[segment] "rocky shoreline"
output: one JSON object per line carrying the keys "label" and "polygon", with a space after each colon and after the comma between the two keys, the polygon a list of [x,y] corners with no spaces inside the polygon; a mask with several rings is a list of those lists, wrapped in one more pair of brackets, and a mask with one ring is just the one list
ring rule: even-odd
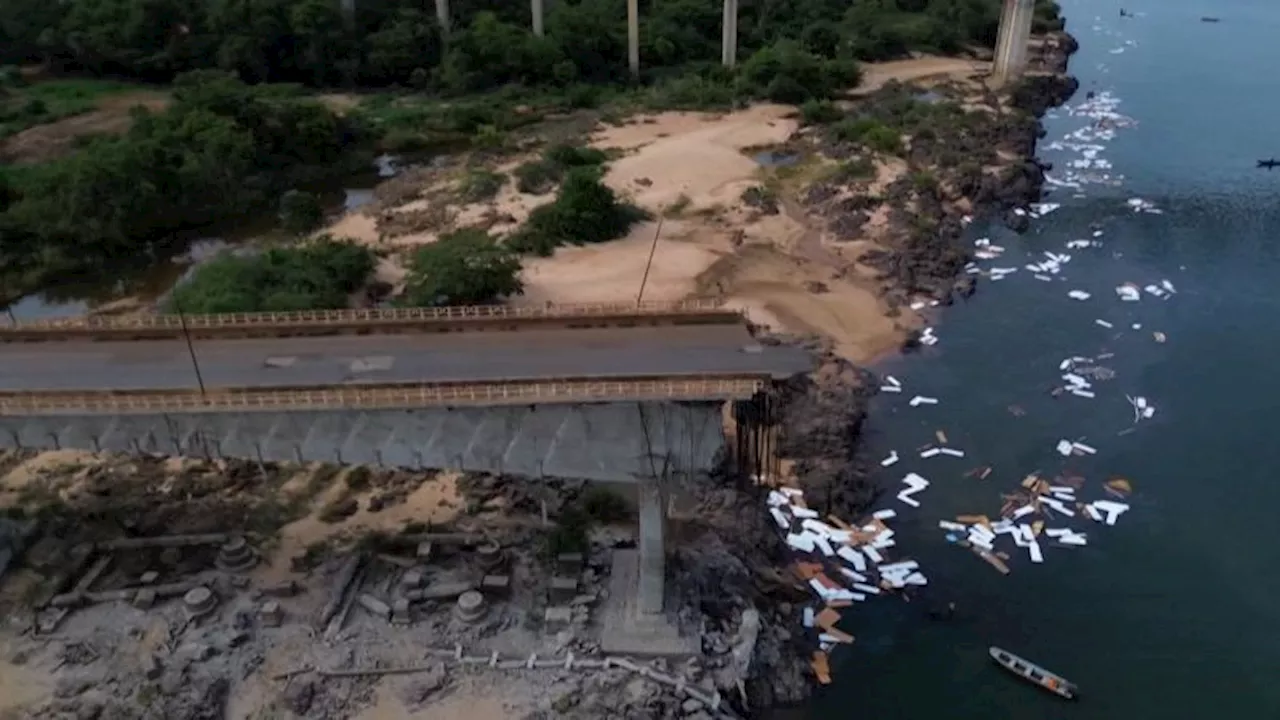
{"label": "rocky shoreline", "polygon": [[[871,261],[891,288],[885,295],[894,308],[903,305],[924,294],[945,305],[976,290],[972,280],[963,271],[972,256],[972,246],[961,241],[965,216],[1000,219],[1018,233],[1027,228],[1025,215],[1013,212],[1041,200],[1048,165],[1035,159],[1036,142],[1045,134],[1040,120],[1049,109],[1065,103],[1078,90],[1078,81],[1067,74],[1069,58],[1079,46],[1070,33],[1058,32],[1045,37],[1031,71],[1009,96],[1009,107],[1031,118],[997,117],[990,146],[1012,148],[1018,156],[998,174],[978,178],[940,177],[940,186],[952,181],[953,197],[916,192],[913,210],[927,218],[928,231],[899,236],[889,249],[877,251]],[[790,381],[780,394],[778,454],[794,460],[794,482],[810,497],[825,498],[826,512],[851,519],[868,510],[878,490],[869,479],[874,462],[859,457],[859,436],[870,398],[877,392],[871,373],[827,351],[814,374]],[[808,658],[814,646],[801,630],[801,604],[793,594],[799,585],[767,597],[769,612],[762,612],[761,636],[774,638],[770,647],[757,652],[748,685],[751,711],[803,702],[814,686]],[[785,559],[788,552],[773,523],[743,520],[734,531],[721,537],[739,552],[761,561]],[[960,150],[963,165],[965,148],[948,147],[942,141],[918,151],[917,161],[937,167],[938,156]],[[757,503],[737,514],[763,518],[763,503]],[[911,194],[903,183],[885,190],[887,196]],[[835,193],[818,185],[809,189],[809,199]],[[891,226],[912,227],[912,223],[899,216]],[[899,201],[895,210],[904,214],[909,203]]]}

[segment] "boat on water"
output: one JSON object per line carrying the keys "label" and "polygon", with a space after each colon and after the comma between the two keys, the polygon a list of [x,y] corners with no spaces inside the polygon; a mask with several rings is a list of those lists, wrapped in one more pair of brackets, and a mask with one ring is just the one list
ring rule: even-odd
{"label": "boat on water", "polygon": [[1077,700],[1078,690],[1075,685],[1064,678],[999,647],[991,646],[988,651],[993,660],[1006,669],[1024,679],[1066,699]]}

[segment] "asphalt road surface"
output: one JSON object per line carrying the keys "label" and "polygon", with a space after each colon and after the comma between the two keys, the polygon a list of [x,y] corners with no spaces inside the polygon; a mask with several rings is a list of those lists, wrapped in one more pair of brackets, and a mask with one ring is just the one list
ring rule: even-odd
{"label": "asphalt road surface", "polygon": [[[783,377],[810,369],[813,360],[807,352],[792,347],[758,346],[744,326],[690,326],[518,331],[482,333],[300,337],[272,339],[193,340],[195,354],[206,388],[322,387],[355,384],[465,382],[570,378],[696,375],[759,372]],[[135,390],[196,389],[197,379],[185,340],[116,342],[68,341],[0,345],[0,391]]]}

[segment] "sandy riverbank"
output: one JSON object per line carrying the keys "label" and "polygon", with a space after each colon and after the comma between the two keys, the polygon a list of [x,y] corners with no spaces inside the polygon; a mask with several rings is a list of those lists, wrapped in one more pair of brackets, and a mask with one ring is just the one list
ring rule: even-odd
{"label": "sandy riverbank", "polygon": [[[625,239],[588,247],[562,248],[549,258],[529,258],[523,275],[527,293],[511,303],[584,302],[627,302],[636,299],[653,251],[643,297],[650,300],[716,298],[745,311],[753,322],[777,332],[827,337],[841,356],[861,363],[899,347],[923,319],[884,302],[886,284],[880,273],[862,262],[891,224],[887,207],[872,212],[856,237],[837,237],[799,201],[805,191],[838,163],[823,156],[811,131],[802,131],[793,107],[761,105],[726,114],[671,112],[633,118],[621,126],[603,127],[589,137],[591,146],[621,154],[611,162],[605,180],[619,194],[665,220],[638,224]],[[459,169],[418,173],[394,180],[373,206],[347,214],[324,231],[403,253],[437,238],[444,231],[477,224],[499,233],[517,227],[534,207],[551,200],[554,194],[522,195],[510,181],[489,201],[441,206],[448,192],[458,184]],[[865,81],[856,94],[863,97],[896,82],[911,81],[925,88],[948,82],[965,85],[974,103],[981,103],[986,63],[965,59],[926,57],[865,66]],[[868,182],[840,189],[843,195],[879,194],[908,172],[907,163],[890,158],[876,161],[877,175]],[[764,149],[802,141],[793,151],[803,157],[801,168],[768,168],[753,157]],[[750,205],[743,193],[766,188],[778,197],[779,212]],[[394,258],[381,264],[379,278],[394,284],[404,275]],[[520,157],[493,169],[508,174],[526,158]]]}

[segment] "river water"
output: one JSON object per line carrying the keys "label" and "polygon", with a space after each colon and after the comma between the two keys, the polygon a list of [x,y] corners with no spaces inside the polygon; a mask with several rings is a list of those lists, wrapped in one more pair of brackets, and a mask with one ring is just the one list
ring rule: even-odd
{"label": "river water", "polygon": [[[1020,237],[989,230],[1005,256],[979,265],[1021,268],[936,318],[937,345],[878,368],[900,379],[906,392],[876,398],[869,423],[871,449],[882,456],[895,449],[904,460],[881,474],[901,554],[918,558],[930,584],[912,603],[884,596],[846,610],[843,624],[858,640],[833,655],[834,685],[821,691],[808,714],[818,718],[1125,719],[1280,718],[1280,546],[1269,537],[1280,508],[1280,447],[1274,428],[1280,404],[1279,337],[1274,328],[1280,308],[1280,172],[1255,169],[1255,159],[1280,155],[1280,2],[1260,0],[1125,0],[1133,18],[1121,18],[1113,0],[1063,0],[1064,13],[1082,48],[1071,62],[1082,92],[1110,92],[1138,126],[1118,130],[1098,155],[1126,178],[1120,188],[1099,184],[1053,192],[1048,199],[1063,204]],[[999,514],[1001,492],[1010,492],[1032,471],[1087,477],[1082,499],[1105,498],[1097,484],[1114,476],[1129,478],[1135,488],[1128,511],[1111,527],[1077,519],[1067,524],[1089,533],[1087,548],[1045,546],[1042,565],[1006,541],[1013,573],[1005,577],[967,551],[947,543],[936,523],[960,513]],[[989,644],[1005,647],[1068,677],[1081,687],[1081,702],[1070,705],[999,670],[986,656]],[[1094,383],[1097,398],[1052,397],[1063,357],[1101,355],[1116,377]],[[1049,121],[1041,156],[1059,166],[1051,175],[1060,179],[1080,151],[1048,144],[1092,121],[1060,110]],[[1113,288],[1126,281],[1145,285],[1168,279],[1177,294],[1123,303]],[[908,470],[932,480],[914,511],[892,497]],[[967,457],[919,459],[916,452],[940,428]],[[1072,255],[1050,282],[1038,281],[1024,266],[1048,251]],[[1083,441],[1099,450],[1094,456],[1064,458],[1054,448],[1062,438]],[[1147,397],[1157,413],[1138,424],[1125,394]],[[958,606],[952,621],[929,621],[924,609],[951,601]],[[1135,212],[1125,202],[1137,196],[1153,202],[1164,214]],[[993,466],[986,481],[962,476],[970,467]],[[908,406],[914,394],[938,397],[938,405]],[[1102,246],[1067,249],[1069,240],[1093,239]],[[1083,302],[1067,296],[1072,289],[1092,294]]]}

